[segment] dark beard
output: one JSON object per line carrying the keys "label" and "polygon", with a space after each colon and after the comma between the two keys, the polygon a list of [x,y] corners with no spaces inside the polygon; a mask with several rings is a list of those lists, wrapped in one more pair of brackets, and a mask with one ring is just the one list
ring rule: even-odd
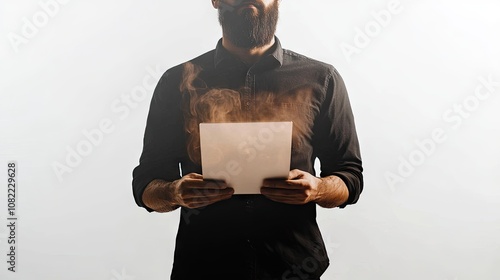
{"label": "dark beard", "polygon": [[250,49],[251,48],[261,47],[271,42],[275,34],[279,15],[279,6],[278,1],[275,1],[267,10],[260,5],[256,4],[259,13],[255,16],[252,11],[247,11],[245,10],[238,14],[238,7],[231,9],[219,8],[219,21],[222,27],[225,37],[233,44],[237,47]]}

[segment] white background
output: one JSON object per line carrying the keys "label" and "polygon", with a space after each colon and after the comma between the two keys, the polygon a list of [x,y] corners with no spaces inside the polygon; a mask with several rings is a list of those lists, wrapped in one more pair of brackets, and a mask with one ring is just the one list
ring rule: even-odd
{"label": "white background", "polygon": [[[150,280],[169,279],[179,213],[149,214],[135,205],[131,190],[132,170],[138,162],[152,89],[147,85],[147,94],[126,106],[122,99],[139,92],[145,78],[153,85],[159,80],[148,72],[163,72],[167,69],[214,48],[220,34],[216,13],[208,0],[94,1],[69,1],[43,23],[43,10],[37,1],[0,0],[0,157],[0,187],[0,279],[55,279]],[[284,47],[334,65],[346,81],[356,119],[364,163],[365,189],[358,203],[343,210],[319,209],[318,218],[332,262],[322,279],[425,279],[429,280],[500,279],[500,87],[496,86],[489,96],[474,105],[474,93],[482,77],[500,81],[499,1],[493,0],[460,1],[444,0],[401,0],[402,10],[379,30],[374,29],[369,43],[352,56],[346,56],[340,47],[343,43],[355,46],[356,28],[362,30],[374,23],[374,13],[387,9],[389,0],[330,1],[322,0],[282,1],[278,35]],[[10,159],[18,162],[18,245],[17,274],[7,272],[6,164]],[[111,121],[113,131],[104,135],[86,156],[59,179],[53,169],[54,163],[65,164],[69,149],[74,149],[86,140],[82,132],[98,129],[101,120]],[[423,158],[416,142],[430,138],[434,129],[442,129],[445,138]],[[465,100],[470,101],[468,115],[452,122],[443,118],[443,114]],[[42,23],[27,38],[23,35],[24,17],[32,23],[35,14]],[[398,169],[402,162],[412,156],[414,172],[399,173]],[[391,184],[385,177],[389,172],[405,180]],[[26,38],[19,45],[10,43],[13,34]],[[447,112],[456,118],[459,114]]]}

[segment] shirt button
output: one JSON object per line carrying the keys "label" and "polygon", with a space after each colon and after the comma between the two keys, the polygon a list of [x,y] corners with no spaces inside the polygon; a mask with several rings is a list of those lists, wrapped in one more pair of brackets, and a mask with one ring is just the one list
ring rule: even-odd
{"label": "shirt button", "polygon": [[255,249],[255,247],[252,241],[253,240],[247,239],[246,241],[248,245],[249,248],[253,250]]}

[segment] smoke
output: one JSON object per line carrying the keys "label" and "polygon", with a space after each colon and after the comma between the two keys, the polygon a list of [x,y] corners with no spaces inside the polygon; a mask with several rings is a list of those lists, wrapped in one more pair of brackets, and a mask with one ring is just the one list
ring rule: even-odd
{"label": "smoke", "polygon": [[201,164],[201,159],[199,125],[201,123],[250,122],[268,122],[293,121],[292,150],[298,149],[312,137],[313,115],[313,107],[311,103],[313,92],[310,87],[303,87],[280,93],[268,92],[256,92],[253,101],[254,106],[249,109],[243,107],[241,98],[242,94],[237,90],[216,88],[208,88],[205,82],[198,77],[202,69],[191,63],[185,63],[184,68],[183,79],[180,88],[184,101],[184,108],[185,130],[188,134],[187,145],[189,158],[197,164]]}

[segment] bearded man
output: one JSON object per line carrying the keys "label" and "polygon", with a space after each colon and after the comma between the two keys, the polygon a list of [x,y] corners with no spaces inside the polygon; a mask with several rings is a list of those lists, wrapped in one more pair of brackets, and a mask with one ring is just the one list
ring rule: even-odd
{"label": "bearded man", "polygon": [[[240,280],[251,279],[287,279],[318,280],[330,263],[316,220],[316,207],[334,208],[356,203],[363,188],[362,164],[353,115],[344,82],[334,67],[283,48],[275,33],[278,20],[279,0],[212,0],[212,4],[218,11],[223,34],[215,49],[187,62],[167,70],[160,80],[154,92],[147,121],[140,164],[133,171],[133,192],[137,204],[150,212],[169,212],[181,208],[171,280],[222,279]],[[201,170],[198,126],[200,122],[220,122],[221,119],[237,122],[292,121],[294,126],[289,177],[285,179],[267,179],[262,182],[261,194],[234,195],[234,189],[223,181],[204,180]],[[319,176],[315,177],[314,162],[317,157],[322,167]]]}

